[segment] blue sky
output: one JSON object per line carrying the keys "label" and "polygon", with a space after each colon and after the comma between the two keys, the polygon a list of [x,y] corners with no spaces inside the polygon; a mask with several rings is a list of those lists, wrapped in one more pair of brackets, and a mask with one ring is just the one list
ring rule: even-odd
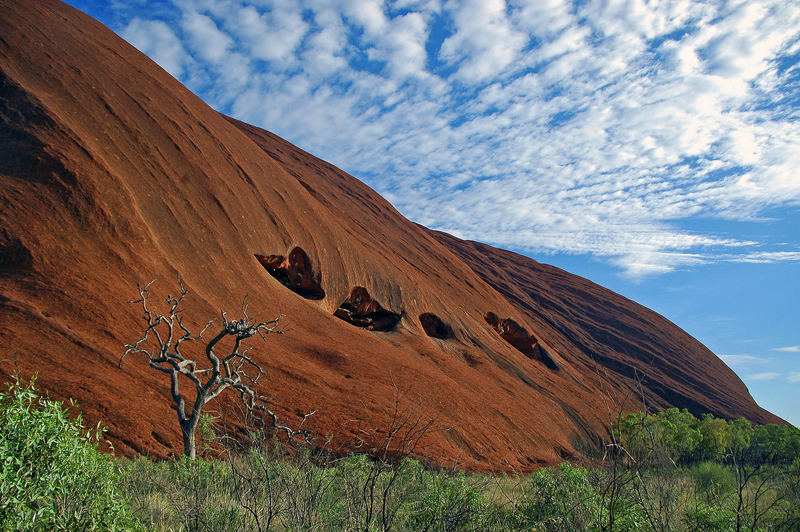
{"label": "blue sky", "polygon": [[367,182],[411,219],[432,228],[523,253],[594,280],[660,312],[717,352],[740,375],[761,405],[800,426],[800,18],[795,0],[725,1],[397,0],[70,0],[71,4],[100,20],[152,58],[216,109],[274,132]]}

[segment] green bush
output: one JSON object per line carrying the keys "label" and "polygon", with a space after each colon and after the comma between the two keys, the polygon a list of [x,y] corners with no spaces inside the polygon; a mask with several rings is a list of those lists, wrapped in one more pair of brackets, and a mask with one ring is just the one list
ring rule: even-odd
{"label": "green bush", "polygon": [[590,483],[587,470],[564,462],[557,468],[542,468],[531,475],[526,485],[522,501],[516,510],[517,526],[524,530],[560,531],[589,529],[596,521],[600,500],[599,495]]}
{"label": "green bush", "polygon": [[40,397],[35,388],[33,379],[25,386],[18,378],[0,393],[0,530],[116,530],[137,528],[137,524],[130,514],[116,487],[119,475],[110,459],[95,448],[103,432],[99,424],[94,431],[84,428],[80,415],[71,420],[61,403]]}
{"label": "green bush", "polygon": [[423,465],[415,461],[413,465],[414,476],[421,481],[420,490],[415,497],[408,499],[413,508],[409,513],[404,529],[411,530],[431,530],[440,531],[473,530],[478,529],[480,518],[484,512],[485,501],[480,489],[470,483],[470,479],[463,472],[443,470],[439,471],[426,469]]}
{"label": "green bush", "polygon": [[699,500],[696,505],[687,509],[684,516],[682,524],[685,530],[702,531],[728,531],[735,529],[735,516],[733,512],[719,505],[711,505]]}
{"label": "green bush", "polygon": [[735,488],[736,482],[733,471],[725,465],[713,462],[703,462],[691,470],[691,475],[695,481],[698,492],[705,494],[709,503],[710,502],[717,499],[721,496],[732,491]]}

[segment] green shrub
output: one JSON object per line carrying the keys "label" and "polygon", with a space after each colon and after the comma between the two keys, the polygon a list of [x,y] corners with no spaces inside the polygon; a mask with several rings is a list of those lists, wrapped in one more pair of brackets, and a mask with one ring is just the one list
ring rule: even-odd
{"label": "green shrub", "polygon": [[120,485],[128,496],[130,506],[135,514],[148,530],[215,531],[235,532],[257,530],[251,510],[262,510],[251,506],[257,500],[244,492],[248,489],[234,480],[229,462],[216,460],[191,459],[183,455],[174,461],[155,461],[142,457],[132,460],[121,460],[123,473]]}
{"label": "green shrub", "polygon": [[696,505],[687,509],[682,523],[685,530],[704,531],[728,531],[735,529],[735,516],[733,512],[721,506],[708,504],[699,500]]}
{"label": "green shrub", "polygon": [[342,529],[353,530],[357,529],[368,530],[393,527],[409,500],[417,495],[418,485],[418,463],[407,458],[393,465],[383,461],[371,458],[364,454],[351,454],[338,461],[335,466],[336,478],[335,489],[339,505],[335,512],[339,517],[338,523]]}
{"label": "green shrub", "polygon": [[238,506],[225,491],[230,472],[225,463],[195,459],[182,455],[175,461],[160,464],[167,484],[167,492],[173,491],[169,498],[174,512],[181,521],[182,528],[187,531],[204,530],[234,530],[241,519]]}
{"label": "green shrub", "polygon": [[522,500],[516,510],[517,526],[521,529],[551,531],[584,530],[589,529],[595,523],[598,510],[599,495],[590,483],[587,470],[564,462],[557,468],[543,468],[532,474],[528,480]]}
{"label": "green shrub", "polygon": [[733,471],[723,464],[712,462],[703,462],[691,470],[691,474],[697,486],[697,491],[706,495],[708,502],[715,500],[734,489],[736,482]]}
{"label": "green shrub", "polygon": [[473,530],[478,529],[485,505],[485,501],[480,489],[470,483],[469,478],[463,472],[442,470],[430,470],[415,461],[413,465],[414,476],[421,481],[420,491],[417,496],[408,500],[414,508],[410,511],[406,525],[406,530],[431,530],[440,531]]}
{"label": "green shrub", "polygon": [[110,459],[95,448],[103,431],[99,424],[94,431],[84,428],[80,414],[72,420],[60,402],[39,397],[32,380],[25,386],[18,378],[0,394],[0,530],[115,530],[138,528],[116,486],[119,475]]}

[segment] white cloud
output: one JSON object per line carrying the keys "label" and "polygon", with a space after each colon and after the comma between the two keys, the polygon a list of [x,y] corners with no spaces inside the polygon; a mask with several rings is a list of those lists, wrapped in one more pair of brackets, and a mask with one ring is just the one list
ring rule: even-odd
{"label": "white cloud", "polygon": [[231,31],[239,31],[247,47],[251,57],[289,65],[295,60],[294,53],[309,28],[303,20],[299,5],[295,3],[287,3],[276,7],[265,13],[261,13],[253,6],[248,5],[241,8],[227,21]]}
{"label": "white cloud", "polygon": [[800,372],[792,372],[787,376],[787,381],[791,383],[800,383]]}
{"label": "white cloud", "polygon": [[751,366],[754,364],[760,364],[766,362],[771,362],[773,359],[754,356],[747,354],[729,354],[725,355],[719,355],[719,358],[728,365],[734,367],[746,367]]}
{"label": "white cloud", "polygon": [[347,42],[347,29],[340,14],[330,9],[325,9],[314,13],[314,22],[318,27],[317,31],[308,34],[308,47],[300,53],[299,60],[304,66],[304,71],[314,79],[322,80],[338,71],[343,71],[349,67],[345,53]]}
{"label": "white cloud", "polygon": [[446,61],[459,64],[458,76],[467,82],[481,81],[500,72],[515,60],[527,40],[526,35],[515,29],[507,14],[507,6],[505,0],[466,0],[448,2],[447,8],[451,15],[456,31],[442,43],[440,56]]}
{"label": "white cloud", "polygon": [[779,372],[759,372],[761,373],[748,374],[745,378],[751,381],[764,381],[773,380],[781,375]]}
{"label": "white cloud", "polygon": [[753,263],[771,263],[789,261],[800,261],[800,252],[779,252],[754,252],[732,258],[731,261]]}
{"label": "white cloud", "polygon": [[185,62],[187,58],[186,53],[180,41],[166,23],[156,20],[145,20],[135,17],[121,32],[122,37],[151,58],[174,77],[180,79],[183,75]]}
{"label": "white cloud", "polygon": [[363,29],[366,33],[372,37],[379,37],[385,28],[387,23],[387,19],[384,13],[384,2],[381,0],[354,0],[342,3],[343,11],[345,15]]}
{"label": "white cloud", "polygon": [[227,54],[233,43],[232,38],[218,28],[215,22],[208,16],[199,13],[195,11],[187,11],[184,15],[181,21],[182,28],[187,34],[192,48],[199,54],[201,58],[211,63],[218,63],[227,58]]}
{"label": "white cloud", "polygon": [[800,345],[793,345],[795,346],[790,346],[775,348],[772,349],[772,351],[783,352],[796,353],[800,353]]}
{"label": "white cloud", "polygon": [[427,57],[425,46],[428,34],[428,27],[423,16],[419,13],[411,13],[393,18],[387,30],[387,36],[375,57],[387,62],[391,71],[395,76],[404,77],[415,74],[420,75],[424,73]]}
{"label": "white cloud", "polygon": [[575,17],[572,15],[570,3],[562,0],[541,0],[533,2],[511,0],[510,4],[515,11],[514,17],[518,22],[520,27],[538,39],[552,38],[576,23]]}

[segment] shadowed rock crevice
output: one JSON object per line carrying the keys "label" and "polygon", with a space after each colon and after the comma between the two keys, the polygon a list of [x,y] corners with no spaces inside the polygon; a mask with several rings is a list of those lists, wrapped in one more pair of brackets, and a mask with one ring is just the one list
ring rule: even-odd
{"label": "shadowed rock crevice", "polygon": [[0,233],[0,276],[10,275],[27,272],[33,270],[33,256],[29,249],[17,238],[7,236],[3,233]]}
{"label": "shadowed rock crevice", "polygon": [[42,109],[40,103],[4,73],[0,69],[0,136],[3,140],[3,148],[0,152],[0,173],[28,181],[43,183],[51,186],[56,185],[60,191],[68,192],[58,179],[59,176],[71,176],[59,159],[51,154],[52,150],[37,137],[38,130],[48,131],[58,130],[57,126]]}
{"label": "shadowed rock crevice", "polygon": [[453,337],[452,327],[436,315],[432,313],[424,313],[419,316],[420,322],[426,334],[431,337],[442,339],[447,339]]}
{"label": "shadowed rock crevice", "polygon": [[510,318],[502,319],[492,312],[488,312],[484,317],[486,322],[508,343],[529,358],[543,362],[549,368],[555,370],[560,369],[560,365],[540,343],[534,335],[529,335],[526,329]]}
{"label": "shadowed rock crevice", "polygon": [[253,255],[266,270],[271,275],[282,284],[294,292],[307,299],[320,300],[326,296],[321,284],[321,273],[313,270],[310,259],[302,248],[294,247],[286,258],[282,255]]}
{"label": "shadowed rock crevice", "polygon": [[335,316],[356,326],[373,331],[393,331],[402,315],[384,308],[375,300],[371,296],[366,288],[358,286],[352,289],[348,297],[334,313]]}

